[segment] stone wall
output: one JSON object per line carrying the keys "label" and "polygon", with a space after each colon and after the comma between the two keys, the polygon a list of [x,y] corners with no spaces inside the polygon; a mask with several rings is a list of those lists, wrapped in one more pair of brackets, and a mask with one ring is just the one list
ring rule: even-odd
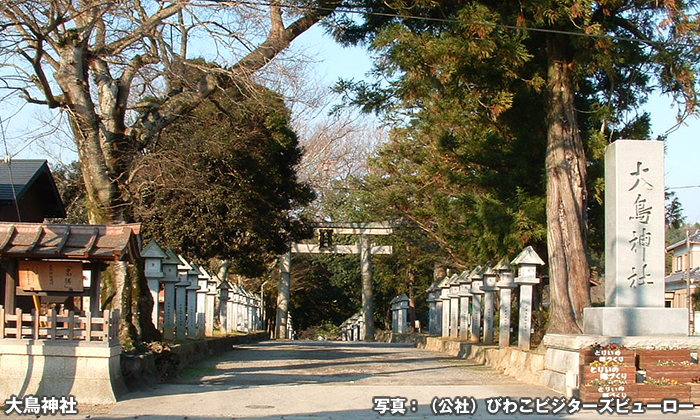
{"label": "stone wall", "polygon": [[423,336],[418,339],[416,344],[418,348],[445,353],[454,357],[465,358],[492,368],[526,383],[541,385],[545,362],[545,355],[536,351],[523,351],[513,347],[501,348],[497,346],[488,346],[441,338]]}
{"label": "stone wall", "polygon": [[121,354],[121,369],[124,380],[129,390],[133,391],[149,387],[161,382],[166,382],[176,377],[182,369],[205,358],[231,350],[233,346],[243,344],[263,341],[269,338],[268,334],[264,332],[213,338],[169,345],[152,345],[151,350],[143,354]]}

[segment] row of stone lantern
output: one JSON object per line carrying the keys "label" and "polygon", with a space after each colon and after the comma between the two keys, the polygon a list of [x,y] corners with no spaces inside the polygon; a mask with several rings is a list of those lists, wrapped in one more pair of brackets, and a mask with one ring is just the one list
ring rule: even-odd
{"label": "row of stone lantern", "polygon": [[391,304],[392,322],[392,332],[400,334],[406,334],[409,330],[409,318],[410,298],[405,294],[396,297],[389,303]]}
{"label": "row of stone lantern", "polygon": [[[188,262],[184,257],[176,255],[171,249],[164,250],[156,241],[151,241],[141,252],[145,265],[145,273],[153,302],[152,320],[155,326],[162,331],[164,340],[192,338],[202,338],[206,336],[213,336],[215,319],[218,316],[222,330],[226,332],[258,330],[262,328],[262,304],[260,298],[237,285],[231,285],[226,281],[220,283],[203,268]],[[215,313],[217,298],[220,303],[220,313]],[[162,289],[162,305],[160,298]]]}
{"label": "row of stone lantern", "polygon": [[340,326],[341,336],[341,341],[359,341],[363,339],[365,333],[364,318],[361,313],[357,313],[343,322]]}
{"label": "row of stone lantern", "polygon": [[[514,259],[509,264],[505,258],[495,265],[477,266],[473,270],[447,276],[441,280],[433,283],[428,290],[429,316],[429,333],[433,335],[489,344],[494,344],[494,327],[495,293],[499,292],[499,346],[506,347],[510,345],[510,319],[512,290],[520,286],[520,300],[518,346],[522,349],[529,351],[532,308],[532,299],[533,285],[538,284],[540,279],[536,277],[536,266],[545,264],[531,246],[527,247]],[[513,268],[518,269],[518,276],[514,278]]]}

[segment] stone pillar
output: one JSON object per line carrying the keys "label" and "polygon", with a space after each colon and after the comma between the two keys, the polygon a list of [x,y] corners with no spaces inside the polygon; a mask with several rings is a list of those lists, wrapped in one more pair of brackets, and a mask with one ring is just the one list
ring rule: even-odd
{"label": "stone pillar", "polygon": [[188,276],[189,286],[186,287],[187,301],[187,330],[186,334],[188,338],[197,339],[197,292],[200,288],[198,281],[198,277],[202,272],[194,266],[188,272]]}
{"label": "stone pillar", "polygon": [[173,340],[175,335],[175,329],[176,297],[175,284],[179,281],[177,268],[180,263],[179,257],[170,249],[166,249],[167,258],[162,261],[163,278],[161,280],[164,285],[163,320],[162,331],[164,340]]}
{"label": "stone pillar", "polygon": [[262,330],[261,325],[261,321],[262,321],[260,313],[261,307],[260,302],[260,298],[257,294],[253,294],[253,305],[252,330],[257,331]]}
{"label": "stone pillar", "polygon": [[196,291],[196,311],[195,315],[196,325],[196,337],[200,339],[204,338],[206,334],[206,312],[208,285],[210,276],[204,269],[200,269],[197,278],[198,288]]}
{"label": "stone pillar", "polygon": [[214,332],[215,308],[215,304],[217,293],[216,286],[216,282],[214,278],[209,275],[207,281],[205,315],[205,336],[212,337]]}
{"label": "stone pillar", "polygon": [[455,338],[459,337],[459,302],[460,298],[459,289],[460,291],[459,276],[455,273],[450,279],[450,287],[449,291],[450,305],[450,337]]}
{"label": "stone pillar", "polygon": [[665,194],[664,143],[658,141],[618,140],[606,147],[605,158],[605,275],[606,307],[584,308],[583,325],[584,333],[609,336],[639,336],[668,335],[687,336],[689,327],[689,317],[688,308],[665,308],[664,249]]}
{"label": "stone pillar", "polygon": [[364,324],[364,334],[363,339],[366,341],[374,341],[375,337],[374,312],[373,283],[373,274],[372,255],[371,251],[372,243],[371,236],[367,235],[360,235],[362,286],[362,312]]}
{"label": "stone pillar", "polygon": [[236,284],[232,284],[232,325],[233,331],[241,331],[239,324],[240,324],[240,287]]}
{"label": "stone pillar", "polygon": [[275,338],[280,339],[285,339],[287,336],[287,330],[288,308],[290,297],[291,273],[291,251],[289,253],[282,255],[279,262],[280,276],[279,288],[277,302],[276,322],[275,327],[276,329]]}
{"label": "stone pillar", "polygon": [[491,345],[494,343],[494,293],[498,289],[496,285],[498,274],[492,267],[490,263],[483,274],[483,284],[481,288],[484,293],[483,309],[484,311],[484,344]]}
{"label": "stone pillar", "polygon": [[460,340],[469,340],[470,324],[470,315],[469,317],[470,302],[472,297],[471,290],[471,281],[468,271],[464,271],[459,278],[460,314],[460,323],[459,336]]}
{"label": "stone pillar", "polygon": [[176,337],[179,339],[186,339],[187,304],[187,299],[186,301],[187,292],[186,288],[190,285],[187,272],[193,268],[182,256],[178,256],[181,262],[178,266],[178,281],[175,285],[176,303],[176,323],[175,321]]}
{"label": "stone pillar", "polygon": [[442,336],[443,314],[443,302],[441,299],[441,290],[438,288],[434,293],[435,305],[436,309],[435,314],[435,331],[434,336]]}
{"label": "stone pillar", "polygon": [[540,279],[536,277],[536,267],[539,265],[544,265],[544,263],[532,247],[528,246],[510,263],[518,267],[518,276],[514,281],[520,285],[519,327],[518,340],[518,347],[522,350],[528,351],[530,348],[531,326],[533,285],[539,283]]}
{"label": "stone pillar", "polygon": [[398,302],[398,328],[397,333],[404,334],[408,332],[409,312],[410,301],[409,297],[405,294],[404,294],[399,297]]}
{"label": "stone pillar", "polygon": [[227,336],[228,332],[229,315],[228,300],[229,292],[230,288],[227,280],[222,280],[218,288],[220,306],[219,310],[220,310],[219,316],[220,320],[220,327],[223,334]]}
{"label": "stone pillar", "polygon": [[151,296],[153,300],[153,306],[151,315],[153,324],[157,329],[161,329],[160,320],[160,304],[159,300],[160,288],[160,282],[164,275],[162,269],[162,261],[167,258],[165,251],[161,248],[157,242],[152,240],[141,252],[141,256],[144,258],[145,274]]}
{"label": "stone pillar", "polygon": [[471,287],[470,291],[473,296],[472,303],[471,321],[470,342],[476,343],[480,341],[481,331],[480,333],[481,323],[482,298],[483,292],[481,288],[483,281],[482,272],[483,270],[481,266],[477,266],[470,274],[471,283]]}
{"label": "stone pillar", "polygon": [[228,293],[226,303],[227,310],[226,323],[226,331],[229,335],[235,331],[235,321],[234,298],[234,288],[230,286],[228,288]]}
{"label": "stone pillar", "polygon": [[449,337],[450,327],[450,302],[449,291],[450,287],[449,285],[450,277],[446,276],[439,284],[440,292],[440,302],[442,303],[441,320],[441,337]]}
{"label": "stone pillar", "polygon": [[397,296],[391,300],[390,303],[392,332],[397,333],[399,328],[398,323],[398,315],[399,317],[398,310],[398,301],[399,297]]}
{"label": "stone pillar", "polygon": [[428,321],[428,335],[432,336],[436,335],[436,309],[436,301],[434,297],[434,292],[436,288],[436,284],[434,281],[426,291],[428,296],[426,300],[428,304],[429,308]]}
{"label": "stone pillar", "polygon": [[499,289],[500,296],[499,319],[500,317],[499,328],[499,347],[510,347],[510,326],[512,295],[512,290],[518,286],[514,281],[512,267],[504,257],[494,268],[499,274],[499,280],[496,284]]}

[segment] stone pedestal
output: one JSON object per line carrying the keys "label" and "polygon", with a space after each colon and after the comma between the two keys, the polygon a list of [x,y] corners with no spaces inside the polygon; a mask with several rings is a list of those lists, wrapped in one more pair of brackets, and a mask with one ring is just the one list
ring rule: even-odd
{"label": "stone pedestal", "polygon": [[688,331],[688,310],[684,308],[631,307],[593,307],[584,309],[584,333],[613,337],[628,336],[650,336],[654,335],[665,336],[686,336]]}

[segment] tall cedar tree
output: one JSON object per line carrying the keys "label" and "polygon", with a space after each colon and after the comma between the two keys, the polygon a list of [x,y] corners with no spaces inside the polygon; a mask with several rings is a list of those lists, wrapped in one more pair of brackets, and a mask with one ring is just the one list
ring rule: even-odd
{"label": "tall cedar tree", "polygon": [[[441,177],[460,170],[468,177],[479,177],[485,172],[477,151],[490,149],[512,150],[514,143],[524,142],[531,146],[522,159],[537,158],[541,169],[524,175],[546,179],[546,220],[551,294],[550,333],[581,333],[583,308],[590,305],[588,252],[589,166],[585,151],[587,147],[594,162],[602,158],[603,145],[620,137],[648,135],[648,116],[637,111],[656,82],[681,105],[682,116],[697,111],[696,74],[698,35],[696,17],[690,15],[690,2],[612,1],[431,2],[418,0],[409,4],[402,2],[362,2],[368,12],[362,21],[341,18],[333,27],[336,38],[345,43],[367,42],[379,54],[376,71],[387,78],[380,84],[348,83],[340,86],[355,91],[354,101],[367,109],[379,109],[412,124],[411,136],[427,136],[439,152],[430,157]],[[601,182],[596,180],[595,196],[600,200]]]}

